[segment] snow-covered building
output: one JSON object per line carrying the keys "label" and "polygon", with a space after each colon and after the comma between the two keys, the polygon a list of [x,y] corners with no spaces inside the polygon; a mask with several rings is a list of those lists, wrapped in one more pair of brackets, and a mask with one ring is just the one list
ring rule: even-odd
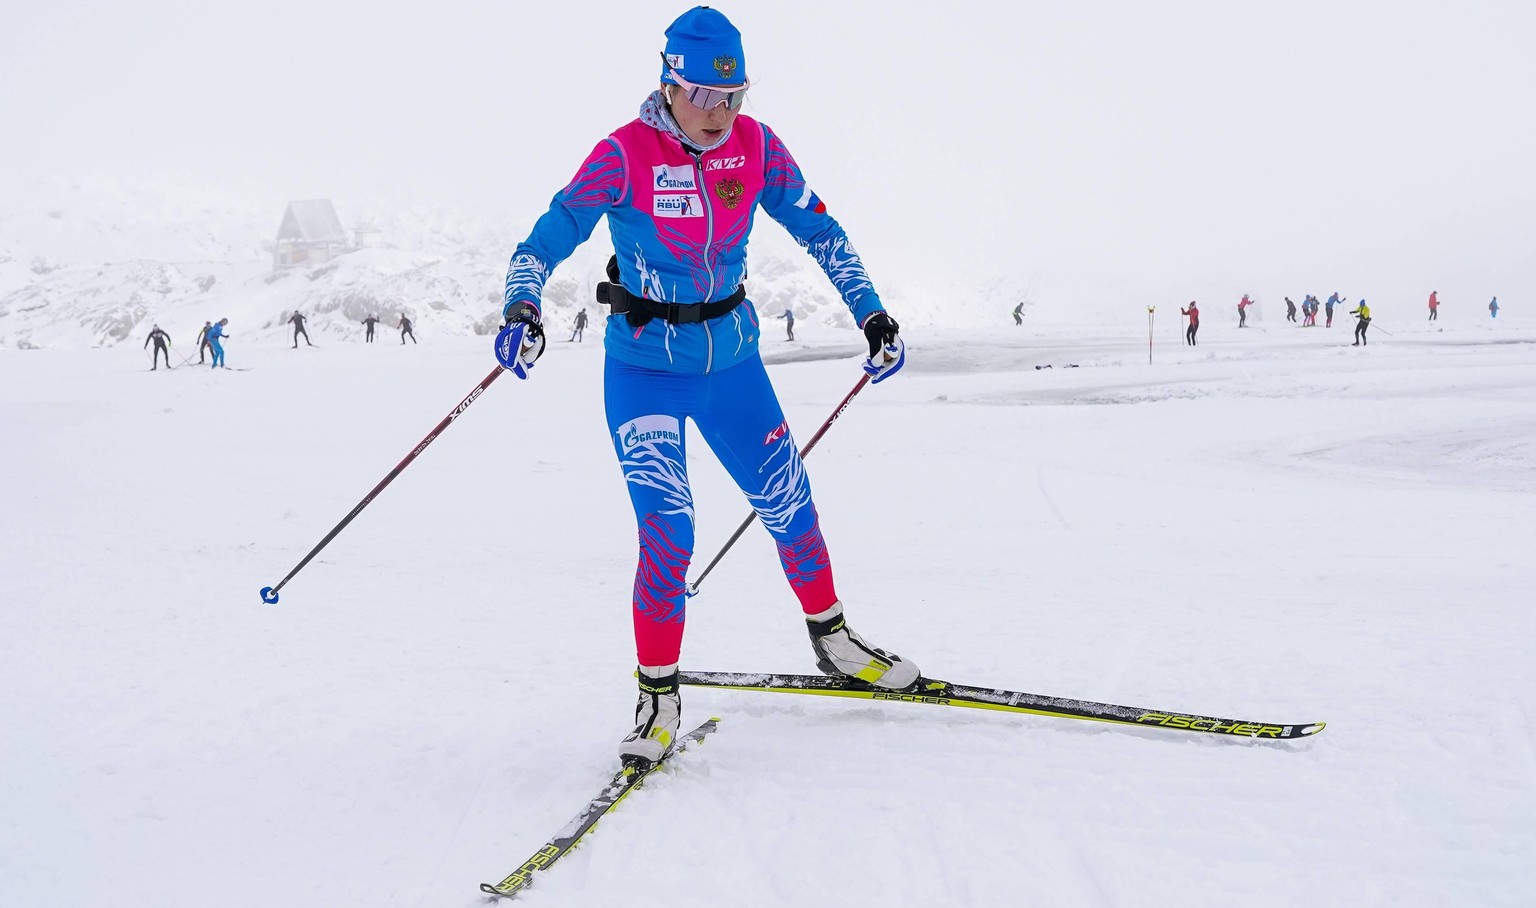
{"label": "snow-covered building", "polygon": [[292,201],[288,204],[279,229],[274,248],[274,270],[327,262],[348,250],[348,236],[330,199]]}

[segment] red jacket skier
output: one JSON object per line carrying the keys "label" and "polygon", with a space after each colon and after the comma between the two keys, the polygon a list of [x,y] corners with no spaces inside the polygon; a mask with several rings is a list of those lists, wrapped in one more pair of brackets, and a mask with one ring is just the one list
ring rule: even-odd
{"label": "red jacket skier", "polygon": [[1196,335],[1198,331],[1199,323],[1199,310],[1195,301],[1191,301],[1188,308],[1181,308],[1181,313],[1189,318],[1189,324],[1186,330],[1185,336],[1187,345],[1196,346]]}

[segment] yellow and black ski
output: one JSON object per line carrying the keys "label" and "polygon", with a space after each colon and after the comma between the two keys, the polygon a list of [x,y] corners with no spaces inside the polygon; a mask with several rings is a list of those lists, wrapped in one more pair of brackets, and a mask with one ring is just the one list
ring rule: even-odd
{"label": "yellow and black ski", "polygon": [[690,686],[764,691],[904,702],[981,709],[1231,736],[1260,740],[1292,740],[1310,737],[1322,731],[1326,723],[1287,724],[1216,718],[1177,711],[1149,709],[996,689],[965,686],[922,677],[910,688],[900,691],[882,689],[854,679],[824,676],[680,671],[679,683]]}
{"label": "yellow and black ski", "polygon": [[534,872],[547,869],[578,844],[587,833],[628,795],[642,784],[646,778],[666,761],[692,744],[697,744],[718,727],[719,718],[711,718],[678,739],[657,762],[639,765],[626,764],[594,799],[556,835],[498,884],[482,883],[480,890],[497,898],[510,898],[532,884]]}

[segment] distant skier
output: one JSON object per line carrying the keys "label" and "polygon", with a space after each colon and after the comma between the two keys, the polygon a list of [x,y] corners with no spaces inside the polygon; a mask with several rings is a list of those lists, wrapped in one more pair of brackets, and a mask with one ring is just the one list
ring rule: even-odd
{"label": "distant skier", "polygon": [[1320,302],[1316,296],[1309,294],[1307,298],[1305,309],[1305,317],[1303,323],[1304,326],[1315,326],[1316,315],[1321,306]]}
{"label": "distant skier", "polygon": [[1326,304],[1326,322],[1325,327],[1331,327],[1335,307],[1343,302],[1336,290],[1330,297]]}
{"label": "distant skier", "polygon": [[1285,297],[1285,301],[1287,305],[1287,320],[1291,322],[1295,322],[1297,309],[1296,305],[1289,297]]}
{"label": "distant skier", "polygon": [[794,327],[795,317],[791,309],[786,309],[782,315],[775,317],[786,321],[787,337],[787,341],[794,341]]}
{"label": "distant skier", "polygon": [[304,327],[305,317],[296,310],[288,321],[294,326],[293,348],[297,349],[299,336],[303,335],[306,345],[313,346]]}
{"label": "distant skier", "polygon": [[573,342],[582,342],[584,329],[588,323],[588,316],[585,308],[582,308],[575,317],[574,328],[570,341]]}
{"label": "distant skier", "polygon": [[1438,300],[1437,291],[1432,291],[1429,297],[1428,302],[1429,313],[1428,320],[1433,321],[1437,320],[1439,302]]}
{"label": "distant skier", "polygon": [[1489,309],[1491,314],[1491,318],[1496,318],[1499,310],[1498,300],[1496,296],[1494,296],[1489,305]]}
{"label": "distant skier", "polygon": [[212,353],[212,361],[211,368],[226,368],[224,350],[222,344],[222,339],[229,336],[224,331],[224,326],[228,324],[228,318],[226,317],[210,327],[207,333],[207,337]]}
{"label": "distant skier", "polygon": [[1357,315],[1358,319],[1354,332],[1355,340],[1353,345],[1358,346],[1364,344],[1368,345],[1366,334],[1371,318],[1370,311],[1365,299],[1361,299],[1357,309],[1349,311],[1351,315]]}
{"label": "distant skier", "polygon": [[1245,293],[1237,305],[1239,317],[1239,327],[1246,327],[1246,309],[1254,304],[1247,293]]}
{"label": "distant skier", "polygon": [[205,362],[204,356],[205,352],[211,350],[208,335],[212,327],[212,321],[206,321],[199,333],[196,340],[199,357],[199,365]]}
{"label": "distant skier", "polygon": [[396,326],[401,330],[401,345],[405,345],[405,338],[409,336],[413,344],[418,343],[414,335],[412,328],[412,322],[404,313],[400,313],[400,322]]}
{"label": "distant skier", "polygon": [[1022,301],[1011,311],[1016,325],[1022,325],[1022,321],[1024,302]]}
{"label": "distant skier", "polygon": [[172,368],[169,359],[169,352],[168,347],[169,335],[155,324],[146,339],[144,346],[146,349],[152,340],[155,346],[152,355],[152,371],[157,370],[160,355],[164,354],[168,370]]}
{"label": "distant skier", "polygon": [[1186,343],[1191,346],[1197,345],[1196,336],[1199,326],[1199,312],[1196,301],[1191,301],[1187,309],[1181,307],[1181,314],[1187,316],[1190,321],[1185,333]]}
{"label": "distant skier", "polygon": [[377,316],[370,314],[361,322],[365,325],[365,343],[373,343],[375,339],[375,325],[380,321]]}

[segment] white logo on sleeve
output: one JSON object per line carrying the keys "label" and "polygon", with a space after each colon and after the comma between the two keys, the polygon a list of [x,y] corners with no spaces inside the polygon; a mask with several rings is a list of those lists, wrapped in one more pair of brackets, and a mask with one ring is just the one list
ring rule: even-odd
{"label": "white logo on sleeve", "polygon": [[675,166],[659,165],[653,167],[653,185],[655,190],[672,192],[681,191],[694,191],[698,189],[694,169],[690,166]]}
{"label": "white logo on sleeve", "polygon": [[704,217],[702,201],[700,196],[692,194],[664,195],[654,195],[653,210],[653,217],[678,218],[693,218]]}

